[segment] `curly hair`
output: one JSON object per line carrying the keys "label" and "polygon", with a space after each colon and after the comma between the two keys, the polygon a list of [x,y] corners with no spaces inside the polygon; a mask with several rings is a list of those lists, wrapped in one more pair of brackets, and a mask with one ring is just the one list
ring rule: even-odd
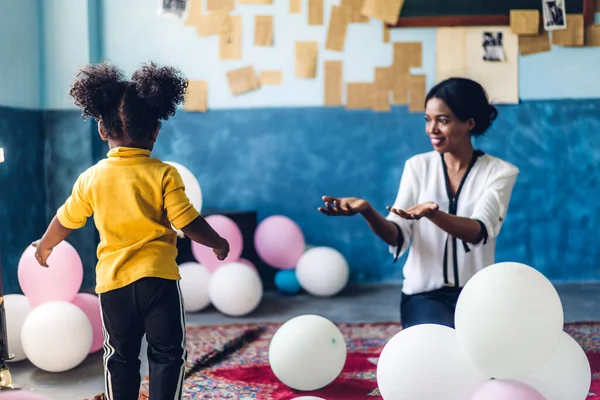
{"label": "curly hair", "polygon": [[133,73],[131,80],[127,80],[119,69],[108,63],[89,64],[78,72],[69,93],[73,98],[75,103],[82,111],[82,117],[92,117],[101,121],[108,137],[115,139],[126,136],[134,140],[144,140],[150,137],[160,125],[160,120],[167,120],[175,114],[178,104],[183,102],[188,83],[179,70],[169,66],[159,66],[154,63],[144,64],[138,70]]}

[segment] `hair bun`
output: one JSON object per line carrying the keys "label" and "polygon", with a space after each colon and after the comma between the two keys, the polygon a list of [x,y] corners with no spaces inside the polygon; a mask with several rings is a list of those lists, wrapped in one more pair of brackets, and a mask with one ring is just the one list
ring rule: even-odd
{"label": "hair bun", "polygon": [[166,120],[176,112],[177,105],[183,102],[186,88],[187,88],[187,81],[175,67],[165,66],[159,66],[154,63],[145,64],[132,75],[132,80],[138,95],[147,105],[157,119],[162,120]]}
{"label": "hair bun", "polygon": [[90,64],[80,70],[77,74],[69,93],[73,97],[75,104],[82,109],[83,116],[91,116],[97,119],[108,112],[121,97],[125,88],[124,81],[124,77],[121,71],[113,65],[106,63]]}
{"label": "hair bun", "polygon": [[498,111],[496,107],[494,105],[490,104],[489,105],[489,113],[490,119],[492,122],[496,119],[498,115]]}

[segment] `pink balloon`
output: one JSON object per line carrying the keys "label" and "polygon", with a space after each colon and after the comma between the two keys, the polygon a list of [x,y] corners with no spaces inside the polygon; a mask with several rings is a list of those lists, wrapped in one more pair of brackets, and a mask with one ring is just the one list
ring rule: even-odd
{"label": "pink balloon", "polygon": [[14,391],[0,392],[0,400],[50,400],[49,398],[38,393],[19,390]]}
{"label": "pink balloon", "polygon": [[192,252],[196,260],[212,272],[222,265],[228,263],[238,261],[243,251],[243,237],[241,231],[236,223],[231,219],[225,216],[219,215],[212,215],[205,218],[212,228],[229,242],[230,250],[228,257],[224,260],[220,261],[213,252],[212,248],[204,246],[192,241]]}
{"label": "pink balloon", "polygon": [[251,262],[248,260],[244,258],[241,258],[237,261],[240,263],[244,264],[248,266],[256,271],[257,271],[257,269],[255,265]]}
{"label": "pink balloon", "polygon": [[104,339],[102,325],[102,318],[101,316],[99,299],[96,295],[84,293],[78,293],[72,301],[72,303],[81,309],[87,316],[92,326],[93,332],[93,341],[90,353],[94,353],[102,348]]}
{"label": "pink balloon", "polygon": [[80,289],[83,279],[83,270],[82,261],[74,247],[64,240],[54,248],[47,261],[49,268],[41,267],[35,258],[35,247],[29,246],[23,253],[18,264],[18,279],[21,289],[32,305],[36,306],[48,301],[62,301],[71,302]]}
{"label": "pink balloon", "polygon": [[305,248],[305,238],[299,226],[293,221],[287,217],[283,216],[270,216],[260,223],[255,233],[254,242],[258,255],[270,266],[281,269],[293,269],[304,252]]}
{"label": "pink balloon", "polygon": [[490,380],[480,387],[476,393],[471,398],[471,400],[542,400],[546,400],[546,398],[536,390],[529,386],[521,382],[513,380]]}

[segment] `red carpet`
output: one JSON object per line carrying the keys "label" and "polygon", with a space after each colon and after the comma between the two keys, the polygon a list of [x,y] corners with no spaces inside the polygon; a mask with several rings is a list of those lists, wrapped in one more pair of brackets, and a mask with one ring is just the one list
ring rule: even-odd
{"label": "red carpet", "polygon": [[[378,394],[376,380],[376,360],[385,343],[401,328],[398,324],[341,324],[340,328],[347,339],[348,355],[346,366],[340,377],[326,388],[308,393],[295,392],[279,382],[270,370],[267,353],[270,339],[280,324],[264,324],[262,325],[235,325],[211,327],[188,327],[188,337],[189,365],[201,360],[205,363],[210,356],[222,355],[234,340],[250,330],[259,327],[265,328],[258,338],[212,364],[203,364],[204,368],[191,373],[186,380],[184,386],[184,399],[288,400],[298,396],[309,395],[321,397],[330,400],[367,400],[382,399]],[[565,330],[581,344],[590,360],[593,376],[592,388],[588,400],[600,399],[600,323],[578,323],[566,325]],[[141,400],[147,400],[148,381],[142,384]]]}

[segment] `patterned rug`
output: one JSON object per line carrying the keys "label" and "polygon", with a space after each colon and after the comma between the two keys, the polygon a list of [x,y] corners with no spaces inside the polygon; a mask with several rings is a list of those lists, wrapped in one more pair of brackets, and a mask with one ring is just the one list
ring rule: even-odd
{"label": "patterned rug", "polygon": [[[380,352],[388,340],[401,329],[398,324],[380,323],[378,324],[344,324],[338,325],[347,340],[348,350],[347,362],[344,370],[338,379],[324,389],[308,393],[300,393],[288,388],[277,380],[268,365],[268,350],[270,339],[281,324],[252,324],[188,328],[188,374],[184,384],[184,399],[288,400],[295,397],[312,395],[331,400],[373,400],[382,399],[377,390],[376,377],[376,363]],[[578,323],[566,325],[565,330],[581,344],[591,362],[593,380],[588,400],[600,400],[600,323]],[[148,400],[148,380],[143,382],[139,400]]]}

